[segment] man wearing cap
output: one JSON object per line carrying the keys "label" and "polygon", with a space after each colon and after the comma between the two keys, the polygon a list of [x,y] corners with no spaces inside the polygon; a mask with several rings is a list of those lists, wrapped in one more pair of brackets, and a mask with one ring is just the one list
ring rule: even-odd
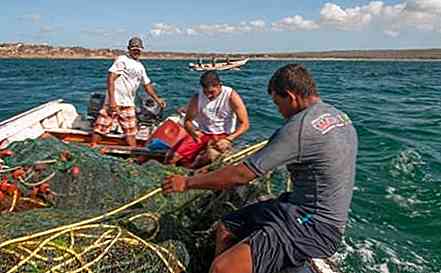
{"label": "man wearing cap", "polygon": [[128,54],[119,56],[108,70],[106,99],[103,107],[100,111],[95,124],[94,132],[92,136],[91,146],[95,146],[100,140],[102,135],[109,133],[111,129],[114,120],[118,121],[124,132],[126,141],[129,146],[136,146],[136,142],[137,124],[135,108],[135,98],[138,87],[142,83],[144,89],[159,105],[163,109],[166,105],[165,101],[158,96],[149,77],[147,76],[145,68],[139,60],[143,46],[143,42],[139,37],[134,37],[129,40],[128,47]]}

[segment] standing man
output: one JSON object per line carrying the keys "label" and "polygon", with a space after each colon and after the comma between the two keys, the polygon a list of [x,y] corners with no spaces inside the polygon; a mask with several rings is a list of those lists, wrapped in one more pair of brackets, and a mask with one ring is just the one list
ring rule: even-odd
{"label": "standing man", "polygon": [[[170,151],[166,158],[166,162],[172,164],[179,163],[184,166],[188,167],[195,168],[208,164],[210,160],[209,155],[201,156],[196,160],[197,155],[209,146],[214,154],[216,150],[221,153],[226,151],[231,148],[231,143],[249,129],[249,125],[248,114],[244,103],[236,91],[230,87],[222,85],[218,75],[215,71],[207,71],[200,78],[200,82],[202,89],[195,95],[191,99],[186,110],[184,126],[189,135],[177,143]],[[195,126],[194,121],[199,125]]]}
{"label": "standing man", "polygon": [[257,203],[243,208],[224,217],[218,226],[216,238],[216,256],[211,268],[211,273],[275,273],[288,268],[301,266],[306,259],[330,256],[335,253],[345,228],[352,196],[355,174],[357,147],[357,134],[348,116],[332,106],[321,101],[313,79],[303,65],[289,64],[276,71],[269,82],[267,90],[282,116],[286,119],[286,123],[274,133],[265,147],[237,166],[227,166],[211,173],[191,177],[173,176],[166,178],[163,184],[164,193],[181,192],[192,189],[204,189],[219,190],[245,184],[279,166],[286,165],[291,177],[295,184],[293,192],[287,192],[275,199]]}
{"label": "standing man", "polygon": [[108,70],[106,99],[103,107],[100,111],[96,121],[93,136],[92,134],[91,146],[95,146],[100,140],[102,135],[109,133],[112,127],[113,120],[117,120],[124,132],[126,141],[129,146],[136,146],[136,142],[137,124],[135,108],[135,100],[137,89],[141,83],[148,94],[163,108],[166,106],[165,101],[158,97],[149,77],[147,76],[146,71],[143,65],[139,60],[143,46],[143,42],[139,37],[134,37],[129,40],[128,47],[128,54],[119,56]]}

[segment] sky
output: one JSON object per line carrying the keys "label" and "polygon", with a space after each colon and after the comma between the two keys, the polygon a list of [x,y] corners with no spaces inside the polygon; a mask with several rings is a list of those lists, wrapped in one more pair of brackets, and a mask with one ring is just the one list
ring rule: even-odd
{"label": "sky", "polygon": [[178,0],[143,1],[139,0],[86,0],[65,1],[59,0],[14,0],[3,2],[0,6],[0,43],[19,42],[57,46],[79,46],[89,48],[106,48],[125,49],[130,36],[140,36],[144,41],[146,50],[157,51],[245,53],[320,51],[340,50],[435,48],[441,48],[441,0],[392,0],[376,1],[354,0],[225,0],[219,1],[197,0],[190,1]]}

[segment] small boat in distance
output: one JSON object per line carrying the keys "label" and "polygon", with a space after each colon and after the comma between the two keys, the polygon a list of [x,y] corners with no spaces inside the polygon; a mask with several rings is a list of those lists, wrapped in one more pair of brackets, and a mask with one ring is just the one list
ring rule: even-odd
{"label": "small boat in distance", "polygon": [[214,58],[208,63],[203,63],[201,59],[196,63],[189,63],[189,68],[195,71],[206,71],[215,70],[219,71],[224,70],[228,70],[239,69],[241,65],[242,66],[246,64],[248,62],[249,58],[241,59],[229,59],[223,60],[219,62]]}

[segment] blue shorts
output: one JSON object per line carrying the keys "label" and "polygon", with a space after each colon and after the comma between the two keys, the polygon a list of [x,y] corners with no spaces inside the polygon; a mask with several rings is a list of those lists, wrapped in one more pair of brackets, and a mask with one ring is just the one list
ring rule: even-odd
{"label": "blue shorts", "polygon": [[249,205],[237,211],[227,215],[223,218],[222,222],[231,233],[235,236],[238,241],[244,241],[250,245],[253,265],[253,273],[276,273],[288,268],[295,268],[303,266],[305,262],[308,258],[315,258],[328,257],[334,254],[341,239],[341,234],[338,228],[326,223],[316,221],[313,217],[308,217],[294,204],[280,201],[280,199],[274,199]]}

